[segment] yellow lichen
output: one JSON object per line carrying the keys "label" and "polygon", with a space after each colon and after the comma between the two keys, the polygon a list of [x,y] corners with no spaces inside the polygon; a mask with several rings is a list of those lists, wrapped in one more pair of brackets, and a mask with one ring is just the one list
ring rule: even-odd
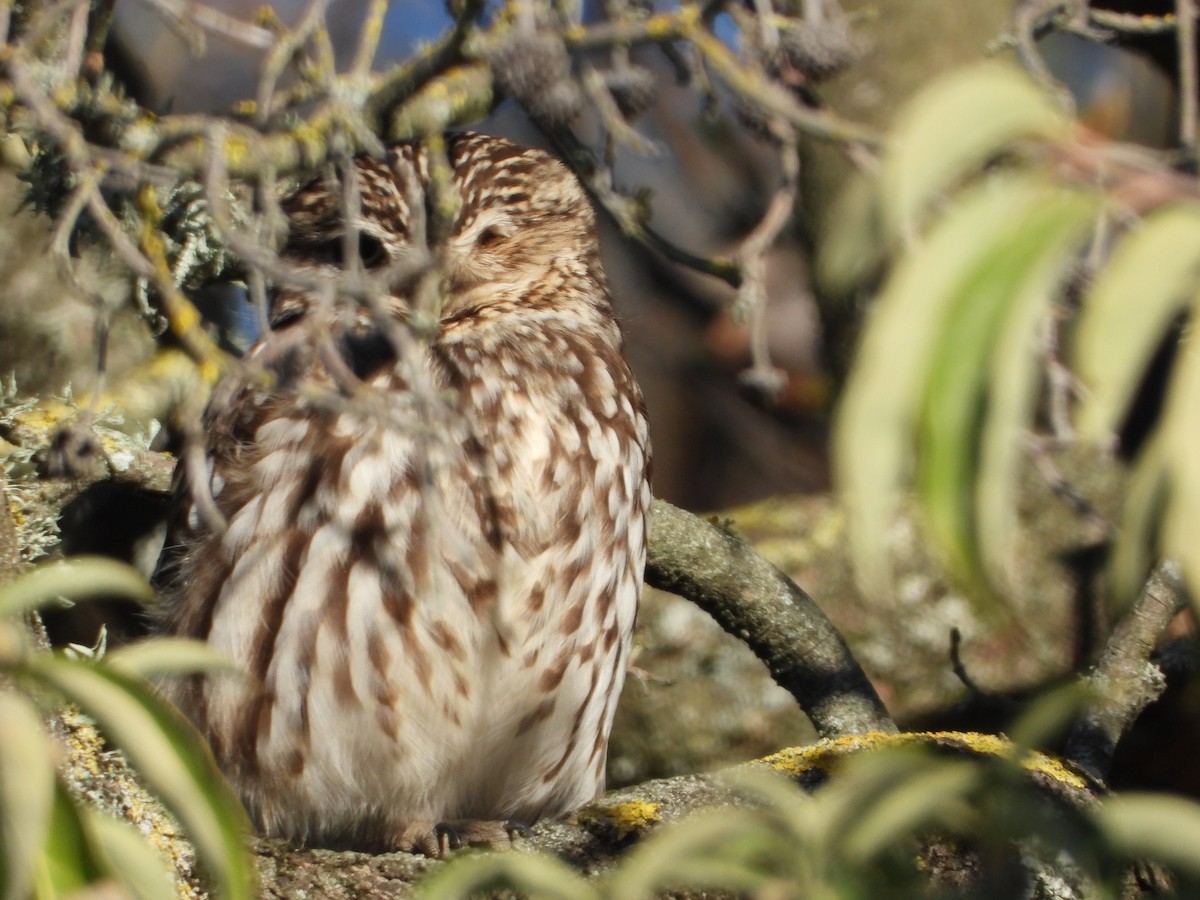
{"label": "yellow lichen", "polygon": [[303,159],[307,161],[314,161],[319,159],[324,149],[324,136],[321,128],[306,122],[295,126],[291,133],[291,137],[297,146]]}
{"label": "yellow lichen", "polygon": [[659,804],[642,801],[630,801],[610,806],[594,806],[581,811],[578,816],[578,821],[583,825],[599,826],[614,833],[618,840],[622,840],[632,835],[637,834],[661,820]]}
{"label": "yellow lichen", "polygon": [[[950,744],[980,755],[1007,758],[1013,755],[1015,748],[1011,741],[1002,735],[966,732],[924,732],[897,734],[871,732],[864,735],[854,735],[825,740],[811,746],[785,749],[759,760],[793,777],[812,770],[825,770],[833,768],[849,756],[864,750],[883,749],[924,744]],[[1067,767],[1062,761],[1038,751],[1028,751],[1019,762],[1026,770],[1039,773],[1070,787],[1083,790],[1087,789],[1086,781]]]}
{"label": "yellow lichen", "polygon": [[686,33],[700,23],[702,17],[700,9],[694,5],[689,5],[684,7],[676,14],[661,14],[650,17],[646,22],[646,33],[653,40],[660,40],[670,38],[678,34]]}
{"label": "yellow lichen", "polygon": [[15,423],[35,431],[50,431],[66,420],[78,414],[78,410],[67,404],[55,399],[44,399],[35,406],[21,412],[14,417]]}

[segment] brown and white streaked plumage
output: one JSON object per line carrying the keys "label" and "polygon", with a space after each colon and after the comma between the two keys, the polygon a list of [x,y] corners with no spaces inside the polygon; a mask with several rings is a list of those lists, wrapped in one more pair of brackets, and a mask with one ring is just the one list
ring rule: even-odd
{"label": "brown and white streaked plumage", "polygon": [[[576,179],[553,157],[491,137],[466,133],[448,138],[447,153],[462,204],[450,234],[435,249],[440,305],[433,336],[393,335],[370,315],[314,291],[280,291],[271,303],[272,330],[250,353],[268,380],[250,371],[219,386],[206,414],[209,491],[228,528],[214,530],[182,477],[179,515],[159,566],[164,632],[204,639],[248,671],[249,679],[199,678],[174,685],[177,701],[210,742],[219,763],[264,831],[300,842],[402,849],[435,847],[434,826],[445,821],[466,840],[488,831],[471,822],[529,822],[578,808],[602,790],[609,730],[623,680],[642,576],[649,502],[649,440],[641,395],[626,364],[598,255],[593,211]],[[392,148],[384,160],[358,160],[360,268],[394,279],[382,303],[398,323],[409,314],[413,243],[423,241],[429,178],[426,151],[408,144]],[[317,274],[340,264],[346,231],[340,185],[327,175],[284,200],[290,228],[285,257]]]}

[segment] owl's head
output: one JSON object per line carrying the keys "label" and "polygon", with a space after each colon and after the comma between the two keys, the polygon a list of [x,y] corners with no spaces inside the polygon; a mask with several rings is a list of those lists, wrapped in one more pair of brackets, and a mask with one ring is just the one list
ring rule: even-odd
{"label": "owl's head", "polygon": [[[384,292],[403,306],[416,279],[433,269],[439,278],[442,318],[501,303],[545,303],[545,285],[584,280],[603,283],[599,268],[594,214],[580,182],[560,161],[540,150],[521,147],[503,139],[472,132],[449,136],[446,151],[452,177],[448,189],[457,211],[445,237],[434,238],[432,169],[427,151],[414,142],[392,146],[383,159],[356,159],[357,197],[348,199],[336,174],[331,171],[305,184],[281,202],[290,227],[283,257],[297,266],[334,273],[353,268],[379,279]],[[276,322],[295,317],[297,297],[282,291],[271,318]]]}

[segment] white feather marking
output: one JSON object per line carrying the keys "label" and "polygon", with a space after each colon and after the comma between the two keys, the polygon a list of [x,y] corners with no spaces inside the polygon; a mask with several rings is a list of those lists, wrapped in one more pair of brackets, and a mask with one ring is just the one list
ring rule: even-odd
{"label": "white feather marking", "polygon": [[243,555],[254,539],[259,521],[259,512],[263,499],[263,495],[256,495],[233,516],[221,539],[222,546],[230,559],[235,559]]}

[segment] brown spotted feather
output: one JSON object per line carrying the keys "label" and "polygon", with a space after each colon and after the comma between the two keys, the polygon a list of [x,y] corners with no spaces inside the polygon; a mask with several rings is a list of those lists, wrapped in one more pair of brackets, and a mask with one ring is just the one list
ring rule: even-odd
{"label": "brown spotted feather", "polygon": [[[644,563],[649,502],[649,440],[641,395],[626,364],[598,254],[593,213],[576,179],[553,157],[481,134],[450,137],[447,154],[461,205],[448,237],[434,246],[425,245],[430,162],[416,145],[398,145],[382,160],[356,160],[359,218],[349,227],[337,175],[322,175],[283,200],[290,231],[284,255],[302,269],[337,280],[355,236],[360,258],[352,265],[383,284],[383,302],[367,310],[329,291],[278,289],[269,312],[273,330],[250,352],[245,372],[217,388],[206,415],[208,484],[189,487],[180,467],[179,513],[157,574],[165,596],[162,630],[207,641],[243,669],[246,677],[188,678],[171,686],[264,832],[307,843],[429,850],[435,823],[450,822],[470,839],[472,822],[532,821],[580,807],[601,791],[609,732],[626,665]],[[433,335],[407,330],[415,283],[434,264],[440,305]],[[201,514],[197,493],[209,492],[226,524],[219,529]]]}

